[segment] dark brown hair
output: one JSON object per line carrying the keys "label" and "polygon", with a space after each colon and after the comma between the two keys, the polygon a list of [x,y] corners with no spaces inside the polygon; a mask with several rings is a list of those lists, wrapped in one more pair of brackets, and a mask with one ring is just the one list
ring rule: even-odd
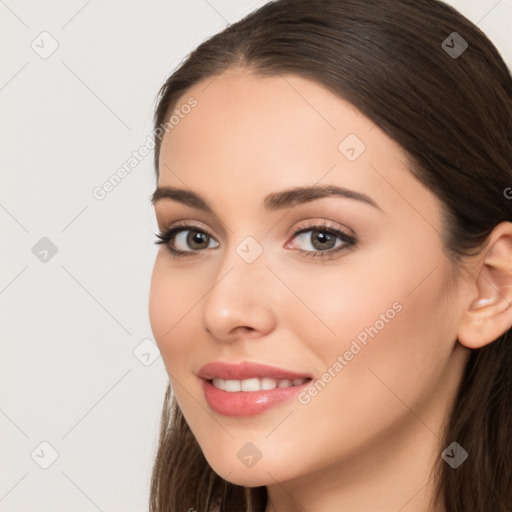
{"label": "dark brown hair", "polygon": [[[240,69],[258,76],[291,73],[312,80],[353,104],[405,150],[412,174],[435,194],[443,206],[443,242],[446,253],[453,262],[456,275],[466,256],[481,252],[492,229],[502,221],[512,221],[512,202],[504,193],[512,184],[512,76],[496,48],[480,29],[451,7],[438,0],[279,0],[270,2],[202,43],[171,75],[160,90],[154,121],[155,129],[163,125],[189,87],[230,69]],[[453,469],[439,457],[435,469],[437,495],[444,503],[448,512],[512,512],[512,329],[493,342],[471,352],[442,440],[444,448],[456,440],[470,455],[458,469]],[[193,508],[200,512],[264,512],[267,500],[266,487],[246,488],[225,481],[210,468],[168,387],[165,398],[158,449],[152,475],[150,503],[151,512],[181,512]],[[455,31],[469,44],[460,56],[450,55],[441,44]],[[155,136],[155,164],[157,175],[161,137]]]}

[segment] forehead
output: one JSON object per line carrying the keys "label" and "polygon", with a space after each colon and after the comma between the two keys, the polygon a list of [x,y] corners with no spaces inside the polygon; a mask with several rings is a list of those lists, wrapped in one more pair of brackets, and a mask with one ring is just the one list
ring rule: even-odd
{"label": "forehead", "polygon": [[[256,76],[247,72],[231,70],[214,77],[208,78],[196,84],[179,98],[175,110],[177,114],[192,96],[198,104],[187,116],[180,116],[180,122],[164,140],[164,147],[180,144],[193,133],[202,148],[213,151],[219,146],[243,144],[249,155],[257,152],[261,156],[278,148],[280,152],[290,148],[296,153],[309,148],[299,144],[305,139],[324,139],[323,150],[344,133],[358,133],[362,137],[374,124],[347,102],[336,96],[317,83],[295,75]],[[260,142],[265,142],[265,146],[256,147]],[[337,143],[334,148],[337,152]]]}
{"label": "forehead", "polygon": [[[351,104],[315,82],[295,75],[256,76],[246,71],[231,70],[197,83],[179,98],[174,111],[180,121],[164,136],[160,153],[160,185],[188,186],[206,196],[215,189],[217,197],[221,190],[262,197],[275,190],[323,181],[369,192],[382,205],[395,201],[400,188],[405,195],[428,191],[406,169],[405,154],[401,147]],[[192,97],[197,104],[193,108],[180,110]],[[396,188],[390,183],[399,183]]]}

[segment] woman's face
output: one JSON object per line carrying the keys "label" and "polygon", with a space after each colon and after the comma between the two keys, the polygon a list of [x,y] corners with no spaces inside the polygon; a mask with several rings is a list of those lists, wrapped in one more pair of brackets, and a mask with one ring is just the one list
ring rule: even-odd
{"label": "woman's face", "polygon": [[[160,231],[185,224],[168,245],[188,254],[174,258],[166,244],[159,247],[151,284],[150,319],[177,401],[210,466],[221,476],[235,484],[253,486],[281,482],[347,463],[378,461],[395,449],[394,458],[407,457],[414,440],[414,456],[434,446],[460,377],[466,354],[455,338],[463,304],[451,287],[451,265],[442,251],[440,202],[407,169],[399,146],[357,110],[314,82],[295,76],[255,77],[245,72],[229,71],[193,86],[177,103],[179,122],[162,138],[158,187],[164,191],[153,202]],[[202,367],[211,362],[264,364],[286,372],[281,374],[241,365],[243,372],[222,373],[218,366],[203,372]],[[328,187],[346,189],[346,195],[295,194],[294,189]],[[166,186],[199,196],[210,211],[166,191]],[[289,387],[286,371],[311,380]],[[187,101],[195,107],[180,109]],[[407,443],[408,454],[400,448]]]}

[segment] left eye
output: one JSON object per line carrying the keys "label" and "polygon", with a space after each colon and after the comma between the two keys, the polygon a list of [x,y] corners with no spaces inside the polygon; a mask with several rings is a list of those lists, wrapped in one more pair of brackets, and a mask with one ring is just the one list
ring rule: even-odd
{"label": "left eye", "polygon": [[305,249],[300,249],[308,252],[317,251],[330,251],[350,242],[349,237],[342,231],[331,228],[309,228],[295,232],[293,238],[296,239],[305,244]]}
{"label": "left eye", "polygon": [[[356,238],[333,226],[330,226],[325,223],[320,225],[305,227],[294,232],[292,239],[296,238],[313,248],[310,250],[298,249],[299,252],[306,257],[327,259],[336,256],[339,252],[348,250],[349,251],[353,250],[357,244]],[[340,242],[336,245],[336,239]],[[287,243],[287,248],[291,245]]]}

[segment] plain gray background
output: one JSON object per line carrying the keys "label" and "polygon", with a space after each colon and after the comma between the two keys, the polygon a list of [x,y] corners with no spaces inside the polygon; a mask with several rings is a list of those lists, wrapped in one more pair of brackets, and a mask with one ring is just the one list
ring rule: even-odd
{"label": "plain gray background", "polygon": [[[92,194],[143,144],[150,133],[155,94],[169,73],[200,42],[264,3],[259,1],[212,0],[150,1],[74,0],[70,1],[0,0],[0,46],[3,50],[0,73],[1,133],[0,220],[1,224],[0,307],[2,324],[0,387],[0,511],[5,512],[147,511],[150,475],[167,376],[153,339],[148,317],[149,282],[157,248],[152,244],[157,227],[148,199],[155,186],[151,154],[144,159],[101,201]],[[510,67],[512,63],[512,0],[465,0],[449,2],[478,25],[493,41]]]}

